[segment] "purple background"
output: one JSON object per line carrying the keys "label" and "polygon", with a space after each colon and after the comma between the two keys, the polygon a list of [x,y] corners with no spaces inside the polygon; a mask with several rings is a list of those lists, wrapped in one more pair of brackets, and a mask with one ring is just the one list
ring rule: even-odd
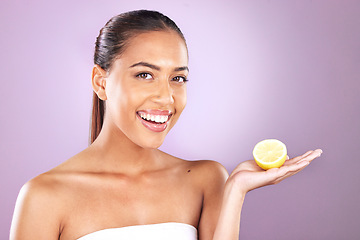
{"label": "purple background", "polygon": [[1,194],[0,239],[7,239],[16,198],[20,187],[31,178],[53,167],[87,147],[92,93],[90,79],[94,42],[99,30],[109,18],[121,12],[142,8],[159,10],[174,19],[183,31],[187,39],[190,53],[188,93],[188,105],[179,121],[167,138],[161,149],[185,159],[211,159],[219,161],[230,171],[240,162],[251,158],[252,147],[259,141],[266,138],[278,138],[286,143],[291,157],[310,149],[321,147],[325,153],[301,173],[277,185],[253,191],[247,195],[243,210],[240,236],[242,240],[273,239],[359,239],[360,165],[359,151],[360,135],[359,119],[360,115],[360,1],[287,1],[204,1],[128,1],[6,1],[2,0],[0,11],[1,80],[0,157],[0,188]]}

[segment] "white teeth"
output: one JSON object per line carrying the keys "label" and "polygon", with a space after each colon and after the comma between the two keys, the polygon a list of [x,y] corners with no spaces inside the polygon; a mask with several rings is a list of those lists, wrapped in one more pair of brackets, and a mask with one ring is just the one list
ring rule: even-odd
{"label": "white teeth", "polygon": [[143,118],[145,120],[151,121],[159,123],[164,123],[168,120],[169,116],[165,115],[153,115],[144,113],[140,113],[141,118]]}
{"label": "white teeth", "polygon": [[161,122],[166,122],[168,120],[168,116],[162,116],[161,118]]}

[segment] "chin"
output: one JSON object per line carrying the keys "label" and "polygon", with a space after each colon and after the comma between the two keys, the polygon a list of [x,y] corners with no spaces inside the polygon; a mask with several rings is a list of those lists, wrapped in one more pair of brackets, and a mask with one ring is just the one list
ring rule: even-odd
{"label": "chin", "polygon": [[163,141],[160,142],[144,143],[140,145],[139,146],[145,149],[157,149],[162,145]]}
{"label": "chin", "polygon": [[135,142],[136,144],[142,148],[147,149],[156,149],[160,147],[163,143],[165,139],[165,136],[158,136],[156,137],[145,137],[143,138],[139,141]]}

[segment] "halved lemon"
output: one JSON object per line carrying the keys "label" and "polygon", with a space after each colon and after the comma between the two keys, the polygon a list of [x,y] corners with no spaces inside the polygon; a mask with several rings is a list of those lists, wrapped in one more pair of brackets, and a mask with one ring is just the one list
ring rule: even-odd
{"label": "halved lemon", "polygon": [[254,158],[256,162],[262,169],[266,170],[272,168],[277,168],[283,165],[287,157],[287,152],[286,145],[280,141],[276,139],[266,139],[257,143],[254,148],[253,153]]}

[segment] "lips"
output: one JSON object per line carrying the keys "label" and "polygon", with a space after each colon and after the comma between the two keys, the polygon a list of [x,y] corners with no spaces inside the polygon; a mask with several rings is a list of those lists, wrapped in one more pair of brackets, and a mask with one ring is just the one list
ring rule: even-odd
{"label": "lips", "polygon": [[154,132],[160,132],[164,131],[167,127],[169,121],[173,114],[171,111],[167,110],[142,110],[137,112],[137,117],[146,128]]}

